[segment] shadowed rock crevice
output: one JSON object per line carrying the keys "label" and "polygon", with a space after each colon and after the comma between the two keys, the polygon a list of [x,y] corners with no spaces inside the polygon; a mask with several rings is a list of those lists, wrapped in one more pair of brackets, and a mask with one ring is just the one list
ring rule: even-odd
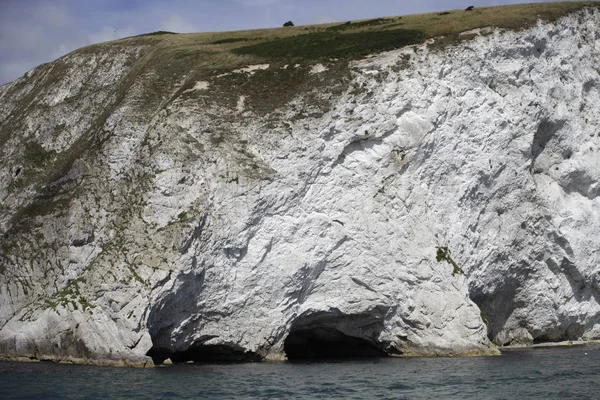
{"label": "shadowed rock crevice", "polygon": [[584,334],[585,330],[585,326],[576,322],[568,324],[566,323],[545,334],[535,337],[533,341],[534,344],[539,344],[551,342],[559,342],[566,341],[579,340]]}
{"label": "shadowed rock crevice", "polygon": [[483,287],[479,287],[472,284],[469,290],[471,300],[476,303],[485,315],[487,319],[488,337],[495,343],[500,346],[508,344],[500,334],[504,329],[507,322],[515,310],[523,306],[518,300],[521,289],[521,282],[516,277],[507,277],[504,281],[495,288]]}
{"label": "shadowed rock crevice", "polygon": [[[572,158],[574,153],[573,143],[566,140],[569,129],[573,129],[567,120],[551,120],[543,119],[539,124],[532,141],[531,148],[531,172],[534,174],[549,173],[550,169],[554,172],[558,171],[560,166],[563,162]],[[585,187],[589,186],[589,180],[584,176],[565,177],[566,182],[561,183],[561,186],[569,186],[570,181],[574,182],[573,191],[585,191]],[[584,189],[578,188],[583,185]]]}
{"label": "shadowed rock crevice", "polygon": [[600,186],[594,176],[591,176],[590,171],[575,169],[558,182],[559,184],[567,194],[577,193],[591,201],[600,196]]}
{"label": "shadowed rock crevice", "polygon": [[[189,322],[190,316],[198,312],[198,298],[201,294],[204,286],[205,276],[205,269],[200,270],[202,271],[181,274],[176,277],[171,290],[168,292],[150,308],[147,323],[147,328],[152,340],[153,347],[148,351],[147,355],[153,358],[155,364],[159,364],[174,353],[174,349],[171,348],[175,331],[181,330],[188,332],[194,328],[194,324]],[[204,337],[204,341],[209,340]]]}

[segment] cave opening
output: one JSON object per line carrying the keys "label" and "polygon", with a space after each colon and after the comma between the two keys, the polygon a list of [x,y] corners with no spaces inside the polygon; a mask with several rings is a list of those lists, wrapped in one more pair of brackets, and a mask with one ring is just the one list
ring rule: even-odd
{"label": "cave opening", "polygon": [[184,351],[173,351],[164,348],[154,347],[147,353],[153,360],[156,365],[161,365],[168,357],[174,364],[191,362],[198,363],[239,363],[260,361],[261,357],[254,352],[250,352],[224,345],[194,345]]}
{"label": "cave opening", "polygon": [[168,349],[160,347],[153,346],[146,354],[146,356],[148,356],[152,358],[153,362],[155,365],[159,365],[163,364],[163,362],[171,356],[172,352]]}
{"label": "cave opening", "polygon": [[284,350],[287,356],[288,360],[313,360],[337,358],[355,358],[378,357],[386,357],[387,353],[378,347],[371,341],[361,338],[346,335],[336,329],[327,327],[306,327],[304,328],[292,330],[284,342]]}

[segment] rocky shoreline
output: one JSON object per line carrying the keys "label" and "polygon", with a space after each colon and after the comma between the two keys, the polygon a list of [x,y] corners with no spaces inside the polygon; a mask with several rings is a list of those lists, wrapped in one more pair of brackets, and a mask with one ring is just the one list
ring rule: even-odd
{"label": "rocky shoreline", "polygon": [[545,348],[564,347],[583,346],[596,345],[600,344],[600,341],[596,340],[576,340],[574,341],[548,342],[532,344],[528,345],[514,345],[499,347],[500,352],[501,351],[519,349],[534,349]]}
{"label": "rocky shoreline", "polygon": [[[593,340],[591,341],[580,340],[578,341],[568,341],[540,343],[529,345],[514,345],[498,347],[489,351],[479,351],[463,354],[457,354],[429,355],[417,354],[389,355],[389,357],[396,358],[437,357],[474,357],[501,356],[503,351],[534,349],[578,346],[583,347],[593,345],[600,345],[600,341]],[[148,368],[152,368],[157,367],[150,357],[145,357],[138,360],[98,360],[78,358],[54,359],[39,359],[24,357],[0,357],[0,361],[9,362],[37,363],[42,362],[49,362],[58,364],[87,365],[109,367]],[[279,359],[266,359],[259,362],[275,363],[288,361],[284,358]],[[174,364],[168,359],[159,366],[163,367],[167,367]]]}
{"label": "rocky shoreline", "polygon": [[82,365],[87,365],[109,367],[147,368],[154,368],[155,366],[151,358],[147,357],[137,360],[111,360],[74,358],[56,359],[42,359],[23,357],[4,357],[0,356],[0,361],[9,362],[34,363],[47,362],[59,364]]}

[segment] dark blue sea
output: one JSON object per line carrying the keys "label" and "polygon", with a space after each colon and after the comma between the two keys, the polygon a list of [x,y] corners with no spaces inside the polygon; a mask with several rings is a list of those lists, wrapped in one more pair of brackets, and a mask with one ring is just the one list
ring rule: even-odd
{"label": "dark blue sea", "polygon": [[559,348],[529,349],[511,349],[496,357],[452,358],[394,358],[351,360],[334,360],[323,362],[289,362],[275,363],[180,365],[150,369],[139,369],[62,365],[47,363],[22,363],[0,362],[0,399],[524,399],[600,399],[600,345]]}

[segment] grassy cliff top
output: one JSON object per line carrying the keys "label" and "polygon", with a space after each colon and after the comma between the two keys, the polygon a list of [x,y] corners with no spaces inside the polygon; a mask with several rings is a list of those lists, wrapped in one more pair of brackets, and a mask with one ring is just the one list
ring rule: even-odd
{"label": "grassy cliff top", "polygon": [[[133,42],[153,44],[163,60],[167,59],[176,60],[197,54],[196,61],[211,69],[231,69],[245,64],[265,62],[291,62],[312,61],[336,58],[356,58],[371,53],[419,43],[428,38],[443,37],[441,43],[453,43],[461,40],[459,33],[482,27],[496,27],[510,29],[531,28],[538,20],[551,21],[586,7],[600,7],[600,2],[580,2],[539,3],[479,8],[468,11],[458,10],[327,24],[268,29],[210,33],[172,34],[168,32],[159,32],[123,39],[114,43]],[[105,44],[87,47],[91,49]]]}

